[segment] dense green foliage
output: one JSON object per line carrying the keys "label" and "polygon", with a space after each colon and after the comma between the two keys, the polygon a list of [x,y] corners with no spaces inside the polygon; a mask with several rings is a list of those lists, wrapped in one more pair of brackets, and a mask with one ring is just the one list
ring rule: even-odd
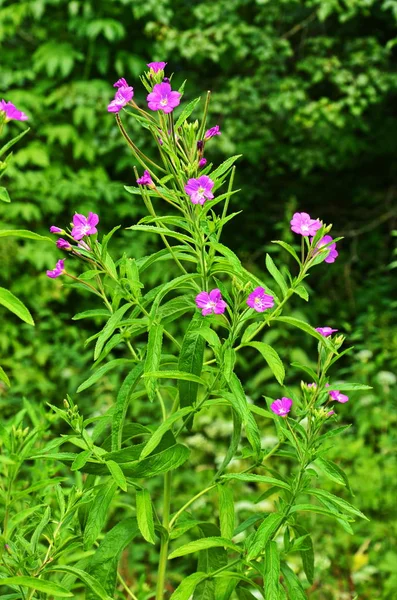
{"label": "dense green foliage", "polygon": [[[397,75],[395,71],[397,3],[393,1],[281,0],[229,0],[186,2],[179,0],[55,1],[36,0],[9,2],[0,0],[1,92],[29,115],[31,130],[15,152],[5,179],[13,203],[0,206],[1,228],[24,228],[46,234],[50,224],[65,223],[73,212],[98,211],[104,232],[120,222],[127,228],[144,214],[140,202],[122,187],[134,183],[130,157],[106,109],[116,77],[126,76],[133,86],[149,59],[167,60],[177,82],[189,76],[188,101],[206,87],[213,91],[212,118],[223,131],[211,150],[211,160],[220,162],[226,154],[243,153],[236,180],[243,191],[234,199],[233,210],[245,209],[243,214],[225,227],[225,237],[246,265],[260,273],[264,270],[265,239],[279,238],[291,242],[288,220],[295,207],[334,223],[337,234],[345,235],[338,261],[309,284],[320,293],[307,313],[302,301],[291,306],[295,316],[305,315],[312,324],[331,325],[347,332],[356,349],[345,361],[342,376],[374,386],[372,392],[351,394],[351,400],[341,411],[355,424],[334,451],[347,468],[361,508],[372,520],[356,524],[355,537],[322,522],[318,529],[316,577],[310,599],[390,598],[397,589],[395,573],[397,525],[395,516],[396,468],[393,452],[397,355],[395,272],[390,270],[395,242],[391,236],[396,220],[396,177],[394,165],[397,147]],[[37,325],[34,329],[8,317],[1,307],[0,360],[13,383],[10,390],[0,386],[1,411],[11,419],[25,405],[24,427],[40,419],[62,428],[45,406],[46,402],[59,406],[66,393],[71,393],[82,410],[110,406],[124,373],[111,371],[76,399],[76,390],[83,380],[94,350],[83,342],[96,328],[70,326],[72,315],[91,306],[71,289],[67,292],[45,278],[44,270],[53,266],[57,253],[51,244],[8,238],[0,240],[1,264],[0,285],[9,288],[28,305]],[[238,364],[254,400],[273,393],[274,384],[254,353],[251,362]],[[202,451],[190,481],[180,481],[182,490],[199,483],[204,462],[211,459],[211,440],[224,425],[221,420],[206,424],[205,433],[193,442]],[[141,257],[159,246],[156,239],[122,230],[111,244],[115,254],[124,243],[132,256]],[[297,350],[294,334],[272,329],[264,338],[268,343],[278,339],[284,362],[310,362],[306,346]],[[242,486],[241,515],[252,500],[251,488]],[[131,122],[130,131],[138,145],[144,144],[141,131]],[[153,276],[152,285],[167,277],[159,267]],[[300,373],[288,381],[292,387],[299,385]],[[137,414],[145,409],[138,399],[134,409]],[[8,130],[16,135],[19,126],[11,123]],[[155,565],[155,553],[145,558]],[[47,477],[58,475],[50,466]],[[137,100],[145,99],[140,88]]]}

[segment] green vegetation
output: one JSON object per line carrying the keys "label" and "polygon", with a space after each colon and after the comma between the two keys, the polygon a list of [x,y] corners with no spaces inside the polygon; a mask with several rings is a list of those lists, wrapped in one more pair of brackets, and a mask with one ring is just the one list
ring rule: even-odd
{"label": "green vegetation", "polygon": [[[350,401],[338,410],[340,424],[354,423],[334,445],[330,459],[344,466],[356,498],[350,499],[371,521],[356,521],[353,536],[322,515],[306,514],[301,522],[315,530],[316,568],[313,585],[305,592],[311,600],[388,600],[397,594],[397,541],[395,432],[397,347],[395,262],[396,196],[397,112],[396,34],[397,2],[390,0],[227,0],[190,2],[179,0],[28,0],[0,1],[1,94],[29,115],[30,132],[17,145],[1,184],[7,187],[12,203],[0,203],[0,230],[30,230],[47,237],[49,225],[65,224],[75,211],[86,214],[91,210],[100,215],[102,233],[123,224],[109,244],[115,257],[127,248],[130,257],[142,257],[162,247],[156,236],[126,230],[146,213],[140,197],[126,193],[124,186],[135,185],[134,162],[106,108],[113,94],[112,83],[123,75],[135,87],[138,102],[145,101],[139,78],[149,60],[166,60],[178,86],[187,76],[189,83],[184,101],[192,100],[206,89],[211,89],[210,124],[220,124],[223,133],[211,147],[211,161],[219,165],[227,155],[242,154],[234,185],[243,191],[231,198],[232,211],[244,211],[224,227],[224,240],[239,256],[245,266],[261,277],[265,270],[265,254],[270,251],[277,262],[280,249],[264,240],[277,239],[294,244],[288,221],[296,209],[334,223],[334,235],[344,236],[337,261],[308,280],[309,291],[315,292],[309,306],[295,295],[286,314],[340,329],[355,349],[341,360],[340,378],[372,386],[372,390],[350,393]],[[113,403],[128,369],[122,362],[89,387],[75,393],[88,376],[94,349],[84,342],[104,325],[102,319],[72,321],[73,315],[95,307],[89,297],[45,278],[45,270],[53,267],[60,253],[49,242],[8,236],[0,239],[0,287],[8,289],[28,307],[36,325],[24,324],[0,306],[0,363],[11,382],[0,381],[2,465],[5,475],[18,447],[18,474],[13,485],[19,511],[28,510],[32,523],[44,530],[50,517],[44,506],[71,519],[74,528],[85,525],[88,514],[76,490],[83,482],[82,473],[39,458],[56,433],[70,434],[70,430],[48,404],[59,408],[68,393],[86,417],[102,415]],[[199,415],[187,443],[195,450],[192,473],[179,474],[180,502],[188,501],[194,489],[203,489],[215,456],[227,451],[231,430],[227,412]],[[145,582],[158,563],[158,553],[138,536],[132,550],[123,554],[120,573],[140,600],[149,598]],[[259,403],[263,395],[276,398],[280,388],[255,348],[249,358],[238,358],[237,368],[253,401]],[[299,332],[279,326],[267,331],[261,341],[276,344],[285,365],[298,361],[312,366],[311,346]],[[259,495],[249,482],[238,482],[237,522],[249,517]],[[134,514],[123,495],[115,490],[105,531]],[[177,275],[177,268],[159,262],[144,281],[148,289]],[[150,425],[156,409],[143,397],[136,397],[129,416]],[[171,591],[187,573],[196,571],[196,555],[188,554],[179,560]],[[154,156],[142,129],[125,118],[134,141]],[[112,546],[115,557],[128,545],[133,533],[119,528],[119,545]],[[288,368],[287,384],[296,393],[303,372]],[[203,520],[212,519],[215,496],[199,506]],[[274,444],[274,427],[265,422],[261,434],[269,448]],[[182,318],[169,324],[172,335],[179,336],[187,324]],[[10,138],[27,127],[13,122],[6,127]],[[5,440],[14,426],[15,445],[7,455]],[[273,469],[285,469],[285,458],[274,457]],[[156,499],[161,483],[152,479],[150,492]],[[23,493],[33,485],[32,504],[25,503]],[[117,347],[109,358],[124,359],[126,354]],[[76,577],[65,564],[65,582]],[[91,554],[79,550],[83,567]],[[38,427],[39,434],[32,438],[26,428]],[[18,519],[13,516],[12,531],[18,532]],[[329,491],[339,493],[338,485],[330,482]],[[47,592],[62,598],[62,589]],[[33,446],[36,460],[27,460]],[[119,580],[119,598],[126,597]],[[258,504],[266,511],[266,496]],[[296,570],[303,568],[297,555]]]}

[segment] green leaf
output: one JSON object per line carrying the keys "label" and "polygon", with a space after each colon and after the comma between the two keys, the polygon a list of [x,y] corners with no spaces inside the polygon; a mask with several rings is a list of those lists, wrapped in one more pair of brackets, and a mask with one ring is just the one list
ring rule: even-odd
{"label": "green leaf", "polygon": [[327,338],[323,336],[319,333],[310,325],[304,321],[301,320],[294,317],[277,317],[273,320],[283,322],[298,328],[304,331],[314,337],[319,341],[323,343],[328,349],[335,352],[335,349],[331,341]]}
{"label": "green leaf", "polygon": [[275,532],[276,532],[283,520],[283,514],[271,513],[266,517],[257,530],[250,544],[247,559],[249,561],[257,558],[259,554],[265,550],[267,544]]}
{"label": "green leaf", "polygon": [[153,434],[142,450],[140,457],[142,459],[150,455],[160,442],[165,433],[171,428],[174,423],[194,410],[194,407],[186,407],[171,415],[165,420]]}
{"label": "green leaf", "polygon": [[247,437],[256,455],[260,455],[261,443],[260,434],[255,420],[249,408],[246,396],[240,381],[237,376],[233,373],[231,378],[228,384],[231,390],[231,394],[222,393],[222,394],[232,405],[241,418],[245,428]]}
{"label": "green leaf", "polygon": [[6,188],[2,186],[0,186],[0,201],[6,202],[7,203],[11,202],[8,192]]}
{"label": "green leaf", "polygon": [[283,241],[277,240],[273,240],[272,243],[275,243],[279,245],[289,252],[294,258],[298,263],[300,266],[301,262],[294,248],[289,244]]}
{"label": "green leaf", "polygon": [[122,470],[118,464],[115,461],[109,460],[105,462],[114,480],[117,484],[123,491],[127,491],[127,482],[124,474]]}
{"label": "green leaf", "polygon": [[326,390],[329,391],[337,390],[340,391],[360,391],[369,390],[373,389],[372,386],[365,385],[357,383],[342,383],[338,384],[332,385]]}
{"label": "green leaf", "polygon": [[109,318],[109,312],[108,310],[98,309],[92,309],[94,310],[89,310],[79,313],[78,313],[72,317],[72,320],[79,320],[87,318],[104,317]]}
{"label": "green leaf", "polygon": [[280,573],[280,559],[276,542],[270,541],[267,545],[265,550],[264,567],[265,600],[277,600],[278,598],[279,581]]}
{"label": "green leaf", "polygon": [[223,374],[227,382],[231,380],[235,365],[236,357],[236,351],[232,348],[226,348],[224,353],[223,360]]}
{"label": "green leaf", "polygon": [[[107,593],[113,598],[117,576],[117,567],[122,552],[139,533],[137,522],[136,518],[129,518],[121,521],[107,533],[91,558],[87,568],[87,571],[100,582]],[[95,600],[96,596],[92,593],[88,593],[86,600]]]}
{"label": "green leaf", "polygon": [[0,157],[8,151],[15,144],[27,134],[30,130],[30,128],[27,128],[16,136],[10,140],[1,148],[0,149]]}
{"label": "green leaf", "polygon": [[266,266],[269,272],[280,288],[282,292],[283,297],[285,297],[288,291],[288,286],[283,276],[275,264],[273,260],[269,254],[266,254]]}
{"label": "green leaf", "polygon": [[224,459],[221,466],[218,471],[217,476],[225,470],[228,465],[234,457],[237,451],[240,442],[241,436],[242,424],[242,420],[239,414],[234,410],[232,410],[233,428],[233,433],[231,439],[230,444]]}
{"label": "green leaf", "polygon": [[202,572],[196,572],[184,578],[182,582],[174,592],[169,600],[189,600],[197,586],[201,581],[207,577],[207,574]]}
{"label": "green leaf", "polygon": [[[346,425],[332,429],[323,434],[317,438],[316,442],[320,444],[324,441],[328,439],[339,435],[347,430],[351,427],[351,424],[347,425]],[[317,459],[317,461],[320,464],[321,459]],[[342,485],[346,485],[343,482]],[[329,461],[324,461],[327,462]]]}
{"label": "green leaf", "polygon": [[307,290],[305,286],[304,285],[300,285],[295,288],[294,289],[294,293],[295,293],[300,296],[300,297],[306,301],[310,300],[309,299],[309,295]]}
{"label": "green leaf", "polygon": [[236,160],[242,156],[243,155],[235,155],[231,157],[230,157],[225,161],[210,174],[210,178],[214,180],[220,177],[231,168]]}
{"label": "green leaf", "polygon": [[132,307],[129,303],[122,305],[119,309],[115,311],[107,322],[100,334],[97,340],[94,353],[94,361],[98,358],[102,350],[104,345],[108,339],[113,333],[118,326],[126,311]]}
{"label": "green leaf", "polygon": [[280,479],[268,476],[259,475],[248,473],[231,473],[222,476],[222,479],[227,480],[236,480],[248,482],[265,483],[277,487],[291,491],[290,485]]}
{"label": "green leaf", "polygon": [[90,450],[85,450],[78,454],[73,462],[71,466],[71,470],[74,471],[81,470],[92,455],[92,451]]}
{"label": "green leaf", "polygon": [[161,234],[167,237],[171,237],[179,240],[180,241],[185,241],[190,243],[194,243],[194,240],[190,237],[186,235],[179,232],[174,231],[170,229],[156,226],[148,225],[135,225],[127,228],[127,229],[137,231],[142,231],[150,233]]}
{"label": "green leaf", "polygon": [[169,555],[169,559],[171,559],[187,555],[204,549],[217,547],[221,547],[229,549],[240,554],[242,553],[242,549],[238,546],[227,539],[222,537],[208,537],[199,539],[184,545],[180,547],[174,551]]}
{"label": "green leaf", "polygon": [[15,237],[34,240],[39,241],[45,241],[50,242],[54,244],[54,240],[49,237],[40,235],[36,233],[26,230],[0,230],[0,237]]}
{"label": "green leaf", "polygon": [[145,373],[143,376],[144,378],[148,377],[152,377],[166,379],[174,379],[195,382],[204,386],[209,387],[206,381],[199,377],[190,373],[179,371],[163,370],[165,371],[158,371]]}
{"label": "green leaf", "polygon": [[277,352],[269,345],[263,342],[251,342],[245,345],[250,346],[258,350],[267,363],[280,385],[283,385],[285,374],[285,370],[282,362]]}
{"label": "green leaf", "polygon": [[190,454],[190,450],[182,444],[175,444],[162,451],[151,455],[146,458],[135,463],[126,463],[121,465],[126,476],[137,478],[147,477],[148,478],[176,469],[184,463],[188,458]]}
{"label": "green leaf", "polygon": [[13,577],[7,577],[0,580],[0,586],[20,586],[39,591],[47,595],[51,595],[64,598],[73,596],[75,595],[58,584],[45,580],[33,577],[21,576],[17,576]]}
{"label": "green leaf", "polygon": [[84,532],[84,547],[86,551],[93,545],[97,538],[105,523],[109,506],[117,488],[117,484],[112,480],[110,480],[106,483],[101,485],[92,503],[89,511],[87,523]]}
{"label": "green leaf", "polygon": [[221,536],[228,539],[232,539],[235,526],[235,516],[233,496],[232,490],[226,485],[218,485],[219,503],[219,513]]}
{"label": "green leaf", "polygon": [[101,367],[79,386],[77,390],[77,394],[89,388],[95,383],[104,375],[109,371],[118,366],[131,364],[134,361],[127,359],[115,359],[110,361]]}
{"label": "green leaf", "polygon": [[[227,567],[228,559],[227,550],[219,547],[202,549],[199,553],[196,570],[202,572],[211,574],[219,569]],[[220,581],[211,577],[199,583],[193,596],[193,600],[218,600],[220,595],[219,591]],[[220,535],[220,531],[218,527],[212,523],[204,523],[198,528],[203,538]]]}
{"label": "green leaf", "polygon": [[60,565],[50,565],[50,567],[46,569],[49,571],[61,572],[73,575],[82,581],[83,584],[91,591],[95,598],[99,598],[102,600],[112,600],[112,597],[108,595],[106,591],[99,581],[94,577],[90,574],[85,571],[74,566]]}
{"label": "green leaf", "polygon": [[140,380],[143,370],[143,363],[138,363],[125,379],[118,393],[112,419],[112,450],[117,450],[121,448],[122,437],[125,418],[127,411],[129,402],[136,386]]}
{"label": "green leaf", "polygon": [[9,310],[15,314],[22,320],[27,323],[34,326],[34,322],[32,317],[29,311],[23,303],[7,289],[0,287],[0,304],[4,306]]}
{"label": "green leaf", "polygon": [[325,490],[314,488],[316,489],[310,488],[305,490],[305,493],[313,495],[321,500],[324,499],[330,502],[345,513],[352,514],[361,518],[368,521],[370,520],[358,509],[345,500]]}
{"label": "green leaf", "polygon": [[[306,548],[300,550],[300,556],[301,554],[303,568],[307,579],[310,584],[313,584],[314,578],[314,552],[312,539],[309,534],[305,541]],[[299,536],[303,536],[308,535],[308,531],[299,525],[293,525],[294,529],[298,534]]]}
{"label": "green leaf", "polygon": [[1,366],[0,367],[0,380],[4,382],[9,388],[10,386],[10,381],[7,375]]}
{"label": "green leaf", "polygon": [[150,402],[153,402],[156,396],[157,386],[156,377],[150,376],[149,373],[155,372],[159,369],[161,360],[161,354],[163,335],[163,326],[159,324],[155,323],[151,327],[149,333],[146,357],[144,367],[145,386]]}
{"label": "green leaf", "polygon": [[51,516],[51,511],[50,507],[47,507],[41,519],[32,535],[30,544],[32,553],[35,553],[36,551],[39,540],[45,528],[48,524],[50,520]]}
{"label": "green leaf", "polygon": [[322,515],[340,519],[344,520],[344,515],[334,510],[326,509],[322,507],[310,504],[297,504],[292,507],[290,513],[301,512],[310,512],[317,513]]}
{"label": "green leaf", "polygon": [[138,524],[141,533],[145,540],[152,544],[155,544],[155,536],[152,504],[149,491],[145,488],[143,488],[136,491],[136,512]]}
{"label": "green leaf", "polygon": [[182,111],[177,120],[175,124],[175,130],[178,130],[189,116],[190,116],[194,109],[200,101],[201,99],[202,98],[198,97],[187,104]]}
{"label": "green leaf", "polygon": [[[201,374],[203,363],[205,344],[205,340],[200,333],[208,328],[202,315],[196,313],[192,319],[186,331],[179,354],[178,367],[179,371],[187,373],[199,377]],[[178,386],[180,402],[180,407],[183,408],[196,405],[198,390],[198,382],[184,379],[179,381]],[[189,421],[191,425],[193,421]]]}
{"label": "green leaf", "polygon": [[342,469],[338,465],[332,461],[327,460],[322,458],[316,458],[315,462],[321,469],[330,479],[343,486],[347,486],[349,490],[350,488],[349,483],[346,475]]}
{"label": "green leaf", "polygon": [[298,578],[295,574],[286,563],[281,563],[281,571],[284,577],[284,582],[286,586],[290,599],[297,600],[307,600],[306,594]]}

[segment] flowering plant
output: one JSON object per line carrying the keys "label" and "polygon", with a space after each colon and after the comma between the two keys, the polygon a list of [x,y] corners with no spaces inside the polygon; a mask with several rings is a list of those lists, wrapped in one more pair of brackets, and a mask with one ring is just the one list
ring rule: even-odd
{"label": "flowering plant", "polygon": [[[52,224],[50,232],[58,236],[56,245],[67,256],[46,272],[49,278],[58,278],[94,295],[97,308],[75,315],[74,319],[104,317],[104,327],[87,342],[95,342],[93,354],[95,371],[76,390],[80,395],[110,369],[123,367],[129,371],[110,410],[98,416],[82,415],[72,397],[53,410],[70,425],[72,433],[43,449],[39,457],[64,461],[73,471],[85,474],[83,490],[88,494],[80,534],[72,541],[92,554],[74,573],[90,591],[87,597],[113,598],[120,554],[136,535],[158,548],[158,566],[155,583],[145,598],[227,600],[231,598],[304,599],[306,583],[290,568],[289,555],[299,552],[308,583],[313,582],[314,556],[310,533],[305,527],[305,513],[314,512],[333,520],[350,533],[352,521],[366,517],[348,501],[327,491],[316,483],[319,472],[349,490],[344,470],[325,458],[329,441],[348,427],[335,427],[337,405],[349,399],[341,392],[366,388],[357,384],[335,384],[332,368],[346,350],[340,350],[345,338],[328,325],[316,328],[301,319],[282,315],[287,302],[295,296],[307,301],[309,297],[305,281],[313,268],[323,268],[337,258],[336,240],[329,235],[331,227],[303,212],[292,216],[291,227],[301,241],[300,250],[282,241],[275,241],[297,262],[295,275],[278,265],[266,254],[266,267],[273,284],[268,284],[245,269],[237,255],[220,241],[224,226],[240,213],[228,213],[234,194],[235,155],[215,167],[208,156],[221,131],[217,124],[207,129],[208,93],[200,121],[188,121],[200,102],[200,97],[183,106],[176,118],[173,114],[182,101],[184,87],[174,91],[172,77],[164,79],[165,62],[150,63],[142,82],[147,91],[147,109],[135,102],[133,89],[124,78],[115,83],[117,91],[108,107],[140,168],[135,170],[136,184],[125,189],[144,204],[148,213],[140,222],[127,228],[135,235],[149,233],[158,235],[165,248],[143,258],[113,257],[108,247],[119,226],[103,236],[98,214],[74,214],[70,228]],[[202,413],[215,410],[230,412],[233,427],[228,450],[209,475],[206,487],[195,492],[184,505],[178,504],[178,490],[173,487],[173,473],[178,469],[189,469],[190,450],[187,443]],[[298,393],[284,386],[285,367],[275,348],[260,339],[265,329],[275,324],[299,329],[317,342],[317,370],[300,363],[292,364],[309,378]],[[269,398],[264,389],[262,405],[250,404],[238,375],[238,355],[251,347],[262,356],[280,387],[280,398]],[[261,497],[272,500],[272,511],[255,513],[243,523],[235,523],[234,493],[243,482],[264,491]],[[160,159],[157,163],[136,146],[128,132],[122,111],[153,135]],[[120,493],[133,508],[134,516],[121,520],[101,538],[102,527],[111,502]],[[150,423],[130,419],[130,406],[141,396],[158,405],[159,418]],[[155,262],[168,265],[171,260],[180,273],[152,289],[148,288],[146,273]],[[198,552],[198,570],[187,573],[178,587],[171,585],[174,561]],[[197,500],[216,496],[219,510],[210,522],[203,522]],[[278,440],[271,449],[262,446],[261,422],[273,421]],[[37,575],[53,578],[55,570],[72,573],[73,567],[54,567],[48,558],[53,556],[52,546]],[[183,316],[189,316],[183,336],[179,340],[171,324]],[[289,471],[274,472],[271,457],[285,457]],[[116,348],[125,350],[128,358],[111,358]],[[137,597],[124,581],[122,585],[132,599]],[[73,451],[57,452],[66,443],[73,446]]]}

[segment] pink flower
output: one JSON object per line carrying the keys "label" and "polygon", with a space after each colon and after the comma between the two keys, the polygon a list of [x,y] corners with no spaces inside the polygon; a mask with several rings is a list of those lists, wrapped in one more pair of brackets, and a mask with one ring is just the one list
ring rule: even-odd
{"label": "pink flower", "polygon": [[0,113],[4,113],[5,121],[7,122],[13,120],[24,121],[28,119],[28,116],[24,113],[16,108],[15,105],[10,102],[6,102],[3,98],[0,103]]}
{"label": "pink flower", "polygon": [[145,185],[150,186],[154,185],[150,174],[149,171],[145,170],[142,177],[141,177],[137,179],[137,183],[140,185]]}
{"label": "pink flower", "polygon": [[328,337],[332,335],[333,333],[338,331],[338,329],[333,329],[330,327],[327,326],[323,327],[319,327],[314,329],[324,337]]}
{"label": "pink flower", "polygon": [[204,157],[200,159],[198,164],[200,169],[201,168],[204,167],[207,163],[207,159]]}
{"label": "pink flower", "polygon": [[307,236],[314,236],[317,231],[321,228],[321,222],[317,219],[311,219],[310,215],[304,212],[300,213],[296,212],[290,222],[292,231],[306,237]]}
{"label": "pink flower", "polygon": [[336,414],[335,411],[332,410],[327,413],[327,417],[328,417],[332,416]]}
{"label": "pink flower", "polygon": [[278,415],[286,418],[291,409],[292,405],[292,400],[286,397],[282,397],[281,399],[278,399],[273,402],[270,407],[273,412]]}
{"label": "pink flower", "polygon": [[174,108],[180,104],[181,93],[171,90],[171,84],[162,82],[154,85],[152,92],[148,94],[147,99],[149,108],[154,111],[161,110],[165,113],[169,113],[173,111]]}
{"label": "pink flower", "polygon": [[84,236],[88,235],[92,235],[97,233],[96,225],[98,224],[99,218],[97,214],[90,212],[88,218],[83,215],[76,213],[73,218],[73,228],[71,233],[72,237],[76,240],[81,240]]}
{"label": "pink flower", "polygon": [[190,197],[191,202],[194,204],[199,204],[203,205],[207,199],[214,199],[214,196],[211,191],[214,185],[214,183],[207,175],[203,175],[198,178],[194,179],[194,178],[189,179],[185,187],[185,191]]}
{"label": "pink flower", "polygon": [[116,88],[129,87],[128,83],[125,78],[121,78],[112,85]]}
{"label": "pink flower", "polygon": [[270,295],[265,293],[264,287],[258,287],[247,297],[247,305],[252,308],[258,312],[264,312],[265,310],[274,306],[274,298]]}
{"label": "pink flower", "polygon": [[51,234],[52,233],[54,234],[59,233],[64,233],[64,230],[56,226],[51,226],[49,230]]}
{"label": "pink flower", "polygon": [[60,276],[65,273],[64,265],[65,259],[61,259],[56,263],[56,267],[52,270],[47,270],[46,273],[49,278],[56,278]]}
{"label": "pink flower", "polygon": [[217,135],[221,135],[221,133],[219,125],[217,125],[207,130],[204,136],[204,139],[207,140]]}
{"label": "pink flower", "polygon": [[347,395],[343,394],[337,390],[332,390],[334,391],[329,392],[329,396],[333,399],[332,400],[336,401],[340,403],[344,403],[348,402],[349,398]]}
{"label": "pink flower", "polygon": [[156,73],[160,71],[160,70],[164,70],[164,69],[167,64],[167,62],[151,62],[147,64],[148,67]]}
{"label": "pink flower", "polygon": [[195,301],[197,306],[202,309],[202,315],[206,316],[213,313],[216,314],[224,314],[227,304],[222,298],[221,293],[219,289],[214,289],[208,293],[204,291],[199,293],[196,297]]}
{"label": "pink flower", "polygon": [[127,82],[124,78],[121,78],[112,86],[118,88],[113,100],[109,103],[108,108],[108,112],[114,113],[118,113],[122,108],[128,104],[134,95],[133,87],[129,86]]}
{"label": "pink flower", "polygon": [[[325,260],[325,262],[329,263],[333,263],[337,257],[338,253],[336,249],[336,243],[330,243],[334,241],[331,236],[327,235],[322,238],[319,241],[316,245],[315,250],[315,254],[318,254],[322,247],[328,244],[331,244],[324,250],[327,254]],[[310,240],[313,242],[313,239]]]}
{"label": "pink flower", "polygon": [[56,246],[60,249],[66,250],[70,250],[72,249],[72,245],[66,240],[62,238],[59,238],[56,243]]}

